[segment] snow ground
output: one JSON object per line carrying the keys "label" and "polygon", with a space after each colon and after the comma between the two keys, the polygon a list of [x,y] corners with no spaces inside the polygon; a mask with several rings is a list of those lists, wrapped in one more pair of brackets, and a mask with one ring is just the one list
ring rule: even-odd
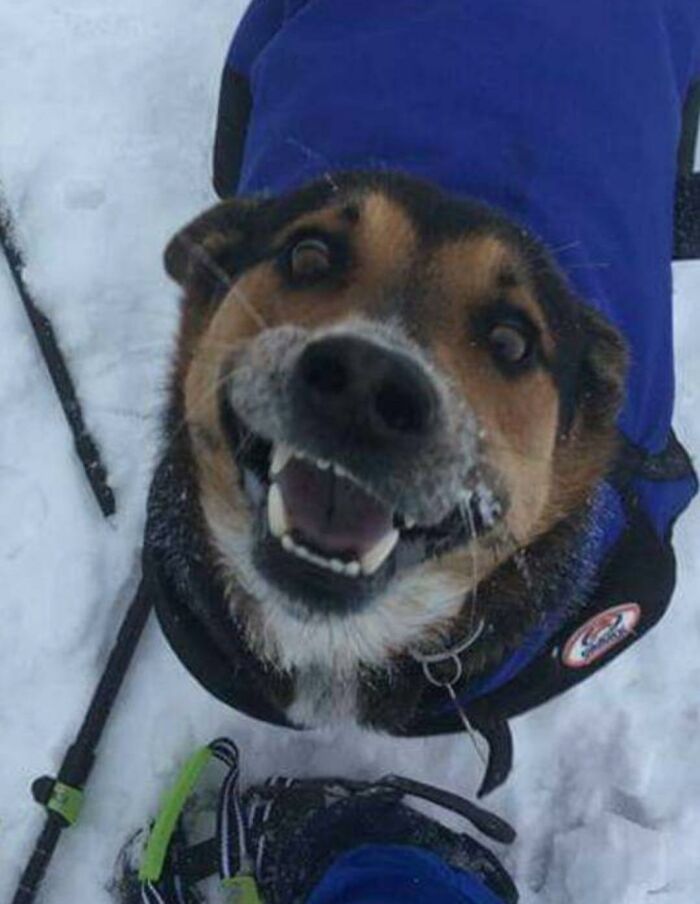
{"label": "snow ground", "polygon": [[[8,900],[43,818],[27,793],[31,778],[54,769],[81,719],[134,584],[145,495],[155,447],[157,418],[175,316],[176,290],[161,273],[160,252],[174,229],[210,201],[208,166],[217,83],[226,45],[244,3],[239,0],[122,0],[118,5],[104,0],[26,0],[0,8],[4,52],[0,58],[0,173],[28,252],[28,279],[53,319],[73,369],[89,424],[99,439],[118,498],[119,515],[107,526],[87,492],[66,429],[8,274],[0,262],[0,739],[0,901]],[[515,873],[525,904],[693,904],[700,888],[700,659],[700,614],[695,599],[700,570],[694,555],[700,535],[700,506],[683,518],[676,535],[681,575],[674,605],[661,627],[626,656],[565,698],[515,723],[517,767],[510,781],[488,803],[516,824],[521,837],[505,858]],[[221,733],[233,735],[242,747],[247,777],[339,771],[366,776],[399,770],[472,794],[479,772],[465,737],[401,742],[347,731],[298,735],[255,723],[218,704],[191,680],[150,625],[106,733],[80,825],[65,835],[40,897],[45,904],[107,903],[106,886],[118,848],[130,832],[147,821],[174,769],[193,748]],[[683,265],[677,275],[678,428],[692,450],[700,449],[700,361],[693,346],[700,319],[690,300],[700,292],[700,265]]]}

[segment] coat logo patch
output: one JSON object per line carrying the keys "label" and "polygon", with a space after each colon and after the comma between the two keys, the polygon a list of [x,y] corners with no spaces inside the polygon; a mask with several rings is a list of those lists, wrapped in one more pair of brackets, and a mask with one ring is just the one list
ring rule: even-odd
{"label": "coat logo patch", "polygon": [[641,607],[635,603],[625,603],[606,610],[596,615],[575,631],[566,643],[562,656],[563,663],[570,668],[583,668],[588,667],[630,636],[641,619]]}

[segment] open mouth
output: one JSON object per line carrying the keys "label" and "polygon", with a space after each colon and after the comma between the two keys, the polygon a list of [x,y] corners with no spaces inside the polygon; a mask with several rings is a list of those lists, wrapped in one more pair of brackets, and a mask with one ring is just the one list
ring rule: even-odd
{"label": "open mouth", "polygon": [[360,475],[352,473],[340,462],[319,458],[282,442],[274,444],[249,430],[224,399],[221,418],[254,516],[253,560],[258,570],[294,600],[309,609],[331,611],[335,614],[358,610],[404,569],[448,552],[490,528],[500,516],[499,504],[493,496],[485,499],[483,493],[468,490],[445,519],[434,525],[420,525],[378,496]]}
{"label": "open mouth", "polygon": [[326,460],[314,459],[282,443],[274,447],[270,468],[267,513],[269,529],[288,553],[318,566],[351,578],[370,577],[380,569],[396,548],[400,535],[395,514],[388,506],[361,486],[341,465]]}

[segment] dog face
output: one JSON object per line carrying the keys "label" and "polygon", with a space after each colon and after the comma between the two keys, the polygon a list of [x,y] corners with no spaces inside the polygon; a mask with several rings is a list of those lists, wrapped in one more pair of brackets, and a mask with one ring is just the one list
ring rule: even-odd
{"label": "dog face", "polygon": [[205,521],[226,577],[231,606],[259,653],[288,668],[319,661],[378,663],[449,629],[474,587],[504,561],[582,507],[609,465],[615,442],[614,422],[624,379],[624,349],[615,331],[575,300],[541,245],[499,215],[474,203],[447,197],[427,184],[393,174],[345,174],[317,183],[283,199],[223,202],[177,234],[166,251],[166,268],[186,291],[173,390],[173,407],[186,426]]}

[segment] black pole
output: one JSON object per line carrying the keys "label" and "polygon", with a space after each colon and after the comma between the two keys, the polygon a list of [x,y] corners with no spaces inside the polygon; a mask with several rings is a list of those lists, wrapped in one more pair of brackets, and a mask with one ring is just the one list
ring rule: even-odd
{"label": "black pole", "polygon": [[[34,783],[34,795],[41,803],[47,803],[57,782],[81,792],[87,781],[95,759],[95,751],[144,628],[151,608],[150,599],[141,583],[122,623],[116,640],[77,737],[68,750],[55,779],[45,777]],[[54,852],[62,831],[71,823],[59,813],[49,809],[44,826],[28,863],[20,879],[12,904],[32,904]]]}
{"label": "black pole", "polygon": [[[94,763],[96,749],[147,620],[151,605],[142,583],[128,609],[102,675],[76,739],[67,751],[56,777],[41,777],[34,782],[32,789],[35,799],[47,807],[46,820],[30,858],[21,876],[12,904],[32,904],[63,831],[76,820],[81,797]],[[115,499],[95,441],[85,425],[75,387],[50,322],[35,303],[23,278],[24,260],[14,237],[13,220],[0,192],[0,242],[15,285],[29,319],[73,437],[76,450],[95,498],[104,516],[108,517],[115,512]],[[64,804],[66,793],[70,804]],[[65,796],[62,804],[59,792]]]}
{"label": "black pole", "polygon": [[72,378],[58,344],[54,330],[49,320],[36,305],[23,278],[24,260],[14,237],[13,221],[9,210],[0,193],[0,242],[14,282],[29,319],[73,437],[76,450],[93,493],[103,514],[107,517],[115,512],[115,500],[96,443],[86,427]]}

